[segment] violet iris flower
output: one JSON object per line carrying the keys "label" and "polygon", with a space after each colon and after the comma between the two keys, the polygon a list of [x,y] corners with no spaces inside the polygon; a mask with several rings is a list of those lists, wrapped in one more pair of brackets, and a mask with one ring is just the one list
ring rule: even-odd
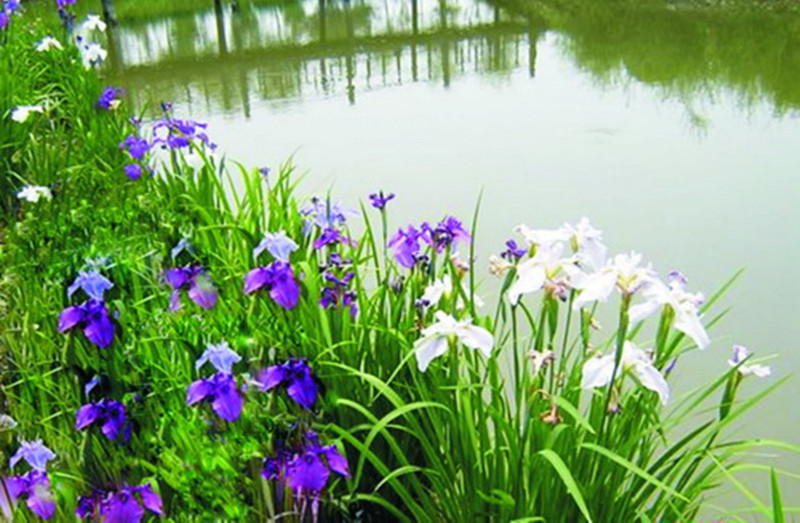
{"label": "violet iris flower", "polygon": [[312,225],[324,230],[339,227],[346,223],[348,216],[354,216],[358,214],[356,211],[345,207],[338,203],[313,197],[308,205],[299,211],[301,215],[308,217],[305,224],[305,232],[310,234]]}
{"label": "violet iris flower", "polygon": [[106,492],[97,491],[90,495],[81,497],[78,502],[78,506],[75,513],[80,519],[95,518],[106,523],[139,523],[145,515],[145,508],[156,515],[163,515],[162,501],[159,495],[155,493],[149,483],[137,487],[124,486],[115,491]]}
{"label": "violet iris flower", "polygon": [[285,231],[280,231],[276,233],[265,233],[263,240],[253,249],[253,258],[257,259],[260,254],[266,249],[276,260],[288,263],[290,260],[290,254],[298,249],[298,244],[286,235]]}
{"label": "violet iris flower", "polygon": [[137,180],[141,177],[143,170],[141,166],[137,164],[126,164],[123,169],[125,175],[131,180]]}
{"label": "violet iris flower", "polygon": [[517,243],[512,239],[506,242],[507,249],[499,255],[510,262],[518,261],[521,258],[528,252],[526,249],[519,246],[518,247]]}
{"label": "violet iris flower", "polygon": [[18,499],[25,498],[27,506],[36,514],[44,519],[50,519],[55,514],[55,504],[50,486],[50,481],[46,471],[47,463],[57,456],[39,440],[29,442],[23,441],[19,449],[9,460],[9,465],[12,469],[21,460],[25,460],[32,469],[23,475],[9,477],[4,480],[13,505]]}
{"label": "violet iris flower", "polygon": [[450,246],[454,247],[460,242],[469,243],[471,236],[459,220],[451,216],[438,223],[435,228],[431,228],[427,223],[422,225],[422,228],[429,231],[431,242],[435,249],[440,253]]}
{"label": "violet iris flower", "polygon": [[124,149],[134,160],[142,160],[150,150],[151,146],[146,139],[137,136],[133,134],[129,134],[119,145],[120,149]]}
{"label": "violet iris flower", "polygon": [[371,205],[376,209],[383,210],[389,201],[395,198],[395,194],[391,193],[385,196],[382,190],[377,193],[375,193],[368,195],[371,201]]}
{"label": "violet iris flower", "polygon": [[355,292],[347,288],[355,275],[352,271],[340,279],[330,272],[326,272],[323,277],[330,284],[322,289],[322,296],[319,303],[322,307],[327,309],[339,306],[346,307],[350,307],[350,315],[355,318],[358,309],[356,300],[357,296]]}
{"label": "violet iris flower", "polygon": [[396,261],[402,266],[409,269],[414,267],[420,251],[420,240],[424,240],[427,244],[429,241],[427,231],[423,231],[418,230],[410,224],[405,231],[401,228],[397,232],[389,241],[388,247],[392,249]]}
{"label": "violet iris flower", "polygon": [[77,290],[81,289],[91,298],[97,300],[103,300],[105,292],[113,287],[113,283],[102,275],[95,269],[90,271],[81,271],[78,276],[68,288],[67,293],[68,297],[72,297]]}
{"label": "violet iris flower", "polygon": [[114,335],[114,326],[111,321],[105,301],[92,298],[82,304],[65,308],[59,316],[58,328],[59,332],[63,333],[76,327],[81,327],[86,338],[95,345],[103,349],[111,345]]}
{"label": "violet iris flower", "polygon": [[240,416],[243,406],[243,399],[237,388],[236,380],[232,374],[224,372],[219,372],[210,378],[196,380],[187,388],[187,405],[193,405],[205,401],[210,402],[213,411],[226,421],[233,422]]}
{"label": "violet iris flower", "polygon": [[126,413],[124,404],[118,401],[108,399],[104,399],[96,403],[89,403],[81,407],[76,414],[76,430],[83,430],[96,423],[101,425],[101,430],[106,437],[111,440],[116,440],[122,432],[123,441],[128,441],[130,434],[130,425],[126,423]]}
{"label": "violet iris flower", "polygon": [[307,496],[318,499],[320,493],[326,485],[332,471],[344,477],[350,477],[347,460],[339,452],[335,445],[322,446],[316,433],[310,431],[306,434],[307,444],[294,454],[281,449],[276,457],[265,459],[262,476],[269,480],[284,480],[300,497]]}
{"label": "violet iris flower", "polygon": [[190,299],[203,308],[209,310],[215,306],[218,296],[217,292],[210,278],[204,268],[198,264],[193,264],[188,266],[168,269],[165,272],[165,280],[172,286],[173,290],[170,296],[170,305],[168,309],[170,311],[178,310],[181,306],[180,301],[180,291],[185,288],[189,290],[187,293]]}
{"label": "violet iris flower", "polygon": [[50,479],[45,471],[33,469],[29,471],[24,475],[9,477],[5,481],[12,504],[19,499],[25,499],[26,503],[30,510],[43,519],[50,519],[55,515],[56,506],[51,488]]}
{"label": "violet iris flower", "polygon": [[210,362],[219,372],[232,373],[233,365],[242,360],[241,356],[231,349],[229,345],[225,340],[218,344],[208,344],[205,352],[195,361],[195,370],[199,370],[206,362]]}
{"label": "violet iris flower", "polygon": [[106,86],[103,90],[96,103],[97,107],[104,110],[115,110],[121,102],[119,97],[124,93],[124,89],[111,86]]}
{"label": "violet iris flower", "polygon": [[257,267],[246,274],[244,281],[244,294],[250,294],[262,288],[267,289],[271,298],[279,305],[288,310],[293,309],[299,301],[300,289],[290,264],[280,261],[276,261],[265,267]]}
{"label": "violet iris flower", "polygon": [[319,238],[314,241],[313,246],[315,249],[319,249],[325,246],[330,245],[342,244],[356,247],[357,245],[355,241],[349,238],[336,229],[332,228],[325,228]]}
{"label": "violet iris flower", "polygon": [[20,447],[14,455],[9,460],[9,467],[13,469],[20,460],[25,460],[32,469],[41,471],[45,471],[47,463],[56,457],[55,453],[43,444],[42,439],[31,441],[22,441]]}
{"label": "violet iris flower", "polygon": [[209,344],[207,349],[195,363],[196,370],[200,369],[206,362],[210,362],[218,371],[215,375],[208,379],[198,379],[187,388],[187,405],[192,405],[204,401],[209,401],[215,413],[227,421],[231,422],[236,420],[240,416],[243,405],[243,400],[237,388],[236,381],[232,374],[233,365],[241,360],[241,356],[232,350],[225,341],[217,345]]}
{"label": "violet iris flower", "polygon": [[318,388],[308,364],[305,359],[296,359],[292,358],[285,363],[268,367],[260,373],[258,380],[260,384],[260,390],[265,392],[282,385],[286,387],[288,396],[297,403],[309,411],[315,402],[318,394]]}
{"label": "violet iris flower", "polygon": [[188,238],[183,238],[171,249],[170,254],[171,258],[174,260],[184,251],[190,254],[195,252],[194,248],[189,241]]}
{"label": "violet iris flower", "polygon": [[207,123],[202,123],[189,120],[181,120],[168,117],[162,119],[153,126],[154,132],[165,131],[165,136],[156,138],[153,142],[166,145],[171,149],[179,149],[189,147],[193,141],[198,141],[214,149],[215,145],[211,143],[209,137],[204,131],[207,127]]}

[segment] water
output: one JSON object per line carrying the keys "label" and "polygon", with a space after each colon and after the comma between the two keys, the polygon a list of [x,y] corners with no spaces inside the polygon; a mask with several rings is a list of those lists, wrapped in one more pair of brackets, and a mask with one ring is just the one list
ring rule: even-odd
{"label": "water", "polygon": [[[454,214],[469,219],[482,190],[479,264],[500,247],[517,223],[550,228],[588,215],[604,232],[612,251],[641,250],[663,274],[677,268],[689,276],[692,288],[711,292],[739,267],[747,270],[725,302],[735,306],[715,335],[711,349],[684,359],[674,379],[682,388],[725,369],[731,344],[742,343],[760,355],[775,354],[773,380],[790,373],[800,364],[797,310],[800,197],[800,16],[763,10],[696,9],[687,4],[623,6],[600,3],[488,3],[478,0],[333,2],[301,1],[283,4],[251,2],[181,11],[177,2],[169,15],[136,11],[130,2],[116,1],[121,23],[113,32],[112,67],[138,107],[154,107],[160,100],[172,100],[178,112],[209,123],[210,133],[225,154],[249,166],[278,166],[289,158],[308,174],[302,189],[307,193],[333,191],[337,198],[352,205],[378,188],[399,194],[390,209],[397,224]],[[738,433],[798,441],[797,380],[792,380]],[[798,458],[767,456],[762,461],[786,470],[800,470]],[[789,505],[800,505],[800,488],[796,482],[782,486]],[[716,502],[731,508],[749,505],[743,498],[725,492]],[[750,478],[766,502],[766,475]],[[749,393],[763,386],[747,379]]]}

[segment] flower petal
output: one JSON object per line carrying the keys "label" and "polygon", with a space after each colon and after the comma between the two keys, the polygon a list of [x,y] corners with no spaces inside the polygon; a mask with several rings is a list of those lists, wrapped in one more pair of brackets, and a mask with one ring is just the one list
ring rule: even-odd
{"label": "flower petal", "polygon": [[448,346],[448,340],[446,335],[438,334],[435,334],[419,339],[414,345],[415,352],[418,364],[418,368],[420,372],[425,372],[431,361],[435,358],[441,356],[447,352]]}

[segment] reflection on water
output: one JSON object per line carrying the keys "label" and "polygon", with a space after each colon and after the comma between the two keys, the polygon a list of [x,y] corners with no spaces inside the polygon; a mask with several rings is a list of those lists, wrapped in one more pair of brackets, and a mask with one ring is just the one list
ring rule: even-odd
{"label": "reflection on water", "polygon": [[[604,83],[634,80],[661,88],[667,96],[679,97],[690,109],[696,96],[713,96],[721,91],[733,91],[743,106],[766,100],[780,113],[800,108],[800,17],[790,13],[778,14],[763,10],[704,10],[695,8],[631,7],[615,3],[506,0],[301,0],[264,4],[258,0],[215,1],[198,10],[183,10],[171,15],[147,14],[148,5],[140,6],[134,19],[124,19],[110,35],[113,66],[121,82],[130,87],[138,102],[168,100],[182,101],[205,112],[250,115],[253,98],[288,103],[306,99],[340,96],[355,104],[359,93],[416,82],[436,82],[446,87],[461,76],[477,73],[502,79],[520,67],[535,75],[538,40],[548,31],[564,35],[564,50],[582,68]],[[116,0],[122,11],[131,10],[126,0]],[[694,115],[695,123],[702,123],[702,116]]]}
{"label": "reflection on water", "polygon": [[358,93],[420,81],[433,81],[448,86],[455,78],[473,72],[503,75],[521,65],[521,44],[529,38],[530,24],[523,18],[507,15],[498,8],[470,1],[455,2],[411,0],[400,2],[331,2],[308,0],[296,3],[265,6],[243,3],[236,5],[215,5],[213,9],[184,15],[123,23],[113,32],[115,67],[122,83],[129,85],[140,101],[150,94],[166,99],[205,104],[207,110],[250,114],[251,98],[287,101],[344,95],[355,104]]}

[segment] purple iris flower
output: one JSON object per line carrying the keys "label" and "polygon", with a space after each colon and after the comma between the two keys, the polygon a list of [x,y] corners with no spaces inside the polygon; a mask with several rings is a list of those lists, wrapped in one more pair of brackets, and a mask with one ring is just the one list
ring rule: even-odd
{"label": "purple iris flower", "polygon": [[90,299],[82,304],[65,308],[60,314],[58,328],[59,332],[63,333],[76,327],[82,327],[84,334],[89,341],[101,348],[105,348],[111,345],[114,335],[114,326],[110,318],[106,303],[102,300]]}
{"label": "purple iris flower", "polygon": [[349,245],[354,247],[357,246],[356,242],[344,235],[336,229],[332,228],[325,228],[319,238],[314,241],[313,246],[315,249],[319,249],[325,246],[340,244]]}
{"label": "purple iris flower", "polygon": [[232,373],[233,365],[242,360],[241,356],[231,349],[229,345],[225,340],[218,344],[208,344],[205,352],[195,361],[195,369],[199,370],[206,362],[210,362],[219,372]]}
{"label": "purple iris flower", "polygon": [[308,218],[305,223],[305,233],[310,234],[312,224],[320,229],[332,229],[343,225],[346,223],[348,216],[354,216],[358,214],[356,211],[342,206],[338,203],[313,197],[308,205],[299,212]]}
{"label": "purple iris flower", "polygon": [[6,11],[0,10],[0,30],[4,29],[8,26],[10,22],[10,18]]}
{"label": "purple iris flower", "polygon": [[392,249],[396,261],[402,266],[409,269],[414,267],[420,250],[420,240],[429,241],[427,237],[427,232],[418,230],[410,224],[405,231],[402,228],[389,240],[388,247]]}
{"label": "purple iris flower", "polygon": [[233,375],[227,372],[219,372],[210,378],[195,380],[187,389],[187,405],[193,405],[205,401],[210,402],[213,411],[226,421],[233,422],[240,416],[243,406],[243,399],[237,387],[236,381]]}
{"label": "purple iris flower", "polygon": [[193,264],[188,266],[168,269],[165,272],[165,280],[172,286],[173,290],[170,296],[170,305],[168,309],[170,311],[178,310],[181,306],[180,299],[180,291],[185,288],[189,289],[187,293],[190,299],[203,308],[209,310],[215,306],[218,296],[216,289],[207,273],[203,267],[197,264]]}
{"label": "purple iris flower", "polygon": [[264,166],[264,167],[259,168],[259,172],[264,180],[266,180],[270,174],[271,170],[269,167]]}
{"label": "purple iris flower", "polygon": [[146,139],[137,136],[133,134],[129,134],[119,145],[120,149],[126,150],[131,157],[136,160],[142,160],[150,150],[151,146]]}
{"label": "purple iris flower", "polygon": [[126,164],[123,169],[126,176],[131,180],[137,180],[141,177],[143,170],[141,166],[137,164]]}
{"label": "purple iris flower", "polygon": [[103,300],[105,292],[113,287],[113,283],[102,275],[95,269],[90,271],[82,271],[70,286],[68,287],[67,292],[68,297],[72,297],[77,290],[81,289],[91,298],[97,300]]}
{"label": "purple iris flower", "polygon": [[395,194],[391,193],[385,196],[382,190],[377,193],[375,193],[368,195],[371,201],[371,205],[376,209],[383,210],[389,201],[395,198]]}
{"label": "purple iris flower", "polygon": [[344,477],[350,477],[347,460],[338,451],[335,445],[321,446],[316,433],[309,431],[306,435],[307,443],[299,452],[292,454],[282,450],[276,457],[268,458],[264,461],[264,468],[261,473],[267,480],[285,480],[288,485],[301,496],[306,495],[317,498],[326,485],[332,471]]}
{"label": "purple iris flower", "polygon": [[50,480],[46,472],[42,470],[33,469],[23,475],[10,477],[5,480],[6,487],[12,503],[16,503],[18,499],[25,499],[26,503],[30,510],[43,519],[50,519],[55,515],[56,506],[51,488]]}
{"label": "purple iris flower", "polygon": [[516,242],[512,239],[506,242],[507,249],[501,253],[501,257],[511,262],[516,261],[523,257],[528,251],[525,249],[518,246]]}
{"label": "purple iris flower", "polygon": [[446,219],[437,224],[436,228],[431,228],[427,223],[422,225],[422,228],[429,231],[431,241],[436,250],[440,253],[450,246],[454,247],[460,242],[469,243],[471,236],[459,220],[453,217],[447,217]]}
{"label": "purple iris flower", "polygon": [[20,6],[20,4],[19,0],[6,0],[4,7],[7,12],[12,13],[17,10]]}
{"label": "purple iris flower", "polygon": [[305,359],[297,359],[293,358],[282,364],[271,366],[263,370],[259,375],[260,389],[265,392],[284,384],[290,398],[307,410],[311,409],[317,398],[318,388],[308,364]]}
{"label": "purple iris flower", "polygon": [[149,483],[136,487],[124,486],[115,491],[108,492],[96,491],[88,496],[84,496],[79,499],[76,514],[80,519],[95,518],[107,523],[139,523],[145,515],[145,508],[156,515],[163,515],[162,501],[159,495],[155,493]]}
{"label": "purple iris flower", "polygon": [[97,107],[104,110],[114,110],[119,105],[120,101],[119,97],[124,93],[124,89],[111,86],[106,86],[103,90],[96,103]]}
{"label": "purple iris flower", "polygon": [[104,399],[96,403],[89,403],[81,407],[76,414],[76,430],[83,430],[96,423],[101,425],[101,430],[106,437],[111,440],[116,440],[121,432],[123,437],[123,441],[128,441],[130,434],[130,425],[126,423],[126,412],[124,404],[114,400]]}
{"label": "purple iris flower", "polygon": [[84,394],[88,397],[92,390],[103,381],[100,375],[96,375],[86,383],[84,387]]}
{"label": "purple iris flower", "polygon": [[268,289],[270,297],[282,307],[288,310],[293,309],[299,301],[300,289],[290,264],[280,261],[276,261],[265,267],[258,267],[248,272],[244,280],[244,294],[250,294],[262,288]]}
{"label": "purple iris flower", "polygon": [[204,143],[214,150],[215,144],[211,143],[209,137],[203,130],[207,128],[207,124],[188,120],[183,120],[167,117],[162,119],[153,126],[154,132],[164,131],[165,135],[156,139],[153,143],[159,143],[167,146],[172,149],[179,149],[188,147],[195,140]]}
{"label": "purple iris flower", "polygon": [[253,258],[257,259],[260,254],[266,249],[276,260],[289,263],[290,254],[298,249],[297,243],[287,236],[283,230],[276,233],[265,233],[263,240],[253,249]]}
{"label": "purple iris flower", "polygon": [[356,301],[357,297],[356,293],[348,288],[355,274],[351,271],[341,279],[338,278],[330,272],[326,272],[323,277],[330,284],[322,289],[322,296],[319,303],[324,308],[333,308],[339,306],[346,307],[350,307],[350,313],[353,318],[356,315],[358,310]]}
{"label": "purple iris flower", "polygon": [[14,455],[9,460],[9,467],[13,469],[20,460],[25,460],[32,469],[41,471],[45,471],[47,463],[56,457],[56,454],[43,444],[42,440],[35,440],[30,442],[22,441],[20,447]]}

